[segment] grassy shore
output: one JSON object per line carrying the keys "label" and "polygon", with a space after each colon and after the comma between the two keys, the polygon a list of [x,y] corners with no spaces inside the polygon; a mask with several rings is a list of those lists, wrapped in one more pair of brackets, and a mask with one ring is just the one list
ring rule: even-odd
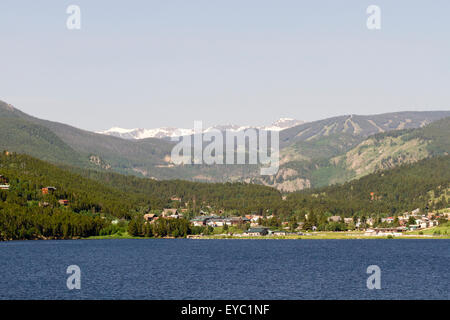
{"label": "grassy shore", "polygon": [[427,229],[410,232],[407,234],[422,235],[422,234],[425,235],[444,236],[450,236],[450,223],[446,223],[446,224],[439,226]]}
{"label": "grassy shore", "polygon": [[313,239],[317,240],[336,239],[348,240],[355,239],[450,239],[450,235],[430,235],[408,234],[401,236],[366,236],[362,233],[360,234],[340,232],[331,233],[325,232],[319,232],[312,234],[308,234],[300,236],[298,235],[276,236],[260,236],[256,237],[244,236],[227,236],[223,235],[211,236],[207,236],[199,237],[199,239],[261,239],[259,240],[268,239],[274,239],[279,240],[288,239],[292,240],[297,239]]}
{"label": "grassy shore", "polygon": [[118,233],[110,235],[98,236],[93,236],[85,238],[81,238],[84,239],[92,240],[99,239],[146,239],[148,238],[141,237],[137,237],[129,235],[128,232],[124,232],[126,233]]}
{"label": "grassy shore", "polygon": [[[444,235],[444,231],[449,230],[449,226],[443,226],[430,229],[424,230],[422,235],[418,231],[405,233],[403,236],[396,236],[392,237],[388,236],[365,236],[363,232],[314,232],[306,233],[303,235],[269,236],[243,236],[239,234],[230,235],[218,234],[208,235],[195,237],[195,239],[257,239],[261,240],[268,239],[282,240],[307,239],[325,240],[326,239],[398,239],[450,239],[450,232]],[[150,239],[148,238],[131,236],[127,233],[122,233],[120,234],[116,234],[104,236],[94,236],[83,239],[90,239],[88,240],[97,239]],[[442,231],[440,235],[434,233],[438,230]]]}

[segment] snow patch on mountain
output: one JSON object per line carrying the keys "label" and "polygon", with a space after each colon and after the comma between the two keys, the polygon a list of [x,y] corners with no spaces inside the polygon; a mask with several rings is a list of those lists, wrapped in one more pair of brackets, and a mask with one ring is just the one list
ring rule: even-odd
{"label": "snow patch on mountain", "polygon": [[[129,129],[118,127],[114,127],[103,131],[97,131],[96,133],[118,137],[126,139],[132,139],[161,138],[173,138],[190,135],[194,134],[194,129],[179,128],[169,127],[165,127],[150,129],[139,128]],[[213,126],[203,130],[204,133],[216,130],[223,131],[229,130],[230,131],[237,132],[252,128],[270,131],[279,131],[299,125],[304,123],[304,121],[287,118],[281,118],[273,123],[269,126],[242,126],[230,124]]]}

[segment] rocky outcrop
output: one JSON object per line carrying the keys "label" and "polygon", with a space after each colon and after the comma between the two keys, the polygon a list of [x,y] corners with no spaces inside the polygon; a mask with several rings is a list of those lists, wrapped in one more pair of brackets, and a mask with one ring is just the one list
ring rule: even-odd
{"label": "rocky outcrop", "polygon": [[95,155],[91,155],[89,158],[89,161],[99,167],[107,170],[111,169],[111,165],[106,162],[99,157],[100,156]]}

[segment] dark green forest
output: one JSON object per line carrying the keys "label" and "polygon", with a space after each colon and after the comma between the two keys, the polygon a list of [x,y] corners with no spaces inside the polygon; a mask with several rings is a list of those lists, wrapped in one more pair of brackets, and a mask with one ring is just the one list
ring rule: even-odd
{"label": "dark green forest", "polygon": [[289,195],[287,201],[290,206],[300,210],[304,213],[314,212],[320,214],[341,215],[345,217],[351,217],[355,215],[394,215],[420,208],[425,211],[443,208],[449,206],[444,196],[441,201],[430,203],[430,191],[437,195],[443,195],[450,186],[450,156],[443,156],[423,160],[413,164],[408,164],[388,170],[377,172],[341,185],[336,185],[315,189],[306,190]]}
{"label": "dark green forest", "polygon": [[[160,181],[92,170],[62,168],[28,156],[14,153],[8,155],[4,152],[0,156],[0,173],[10,186],[9,190],[0,190],[0,239],[66,238],[91,236],[106,233],[101,229],[110,228],[110,222],[114,219],[131,220],[153,210],[187,205],[192,214],[198,214],[202,207],[232,209],[234,214],[244,214],[251,210],[262,212],[273,203],[281,203],[281,194],[276,190],[269,187],[239,183],[211,184],[190,182],[178,180],[168,181]],[[43,194],[41,189],[48,186],[55,187],[56,191]],[[181,197],[181,202],[174,202],[169,199],[174,196]],[[60,205],[59,200],[68,200],[68,206]]]}
{"label": "dark green forest", "polygon": [[[229,215],[261,214],[267,216],[272,214],[279,220],[305,221],[305,214],[321,216],[340,215],[346,217],[395,215],[418,208],[433,210],[448,206],[447,199],[439,198],[450,186],[450,156],[435,157],[374,174],[344,184],[292,193],[284,199],[279,191],[266,186],[241,183],[199,183],[180,180],[160,181],[115,173],[69,167],[59,167],[26,155],[3,152],[0,156],[0,172],[3,182],[10,185],[9,190],[0,190],[0,240],[25,239],[65,239],[110,234],[116,227],[110,222],[117,219],[128,221],[130,233],[140,236],[172,236],[177,237],[205,231],[191,226],[188,220],[180,219],[176,220],[162,219],[150,228],[144,224],[142,217],[147,212],[157,212],[170,207],[185,207],[189,216],[199,215],[201,210]],[[42,188],[50,186],[55,187],[56,191],[43,194]],[[430,202],[430,190],[439,200]],[[173,196],[179,197],[182,201],[170,201]],[[60,204],[59,200],[68,200],[67,205]]]}

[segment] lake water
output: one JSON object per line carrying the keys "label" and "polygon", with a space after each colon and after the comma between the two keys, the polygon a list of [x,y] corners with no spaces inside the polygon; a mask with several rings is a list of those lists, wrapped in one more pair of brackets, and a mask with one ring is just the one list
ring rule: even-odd
{"label": "lake water", "polygon": [[[218,240],[150,239],[146,240],[85,240],[63,241],[21,241],[0,243],[0,299],[449,299],[450,240]],[[365,282],[369,276],[366,272],[368,265],[378,265],[381,269],[381,290],[368,290]],[[66,284],[68,276],[65,271],[69,265],[78,265],[81,270],[81,290],[68,290]]]}

